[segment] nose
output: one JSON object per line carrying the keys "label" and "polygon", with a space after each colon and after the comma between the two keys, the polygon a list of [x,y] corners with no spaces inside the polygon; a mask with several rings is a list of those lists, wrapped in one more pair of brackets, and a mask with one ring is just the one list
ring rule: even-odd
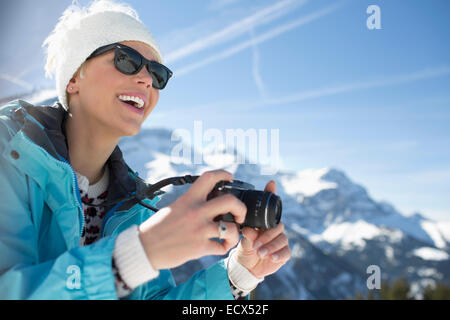
{"label": "nose", "polygon": [[143,66],[142,68],[136,76],[136,82],[139,84],[144,84],[147,89],[152,87],[153,79],[146,66]]}

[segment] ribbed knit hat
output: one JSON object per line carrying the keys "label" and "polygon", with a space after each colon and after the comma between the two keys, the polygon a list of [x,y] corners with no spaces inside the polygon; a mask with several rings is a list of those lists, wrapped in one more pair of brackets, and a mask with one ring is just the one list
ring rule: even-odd
{"label": "ribbed knit hat", "polygon": [[159,63],[163,62],[159,48],[154,38],[148,29],[140,20],[135,10],[130,7],[107,0],[95,1],[89,8],[82,8],[72,5],[64,11],[54,30],[44,42],[43,46],[47,46],[46,76],[51,77],[55,73],[56,89],[59,100],[66,110],[68,110],[66,91],[67,85],[77,70],[91,53],[101,46],[113,43],[127,41],[139,41],[151,46]]}

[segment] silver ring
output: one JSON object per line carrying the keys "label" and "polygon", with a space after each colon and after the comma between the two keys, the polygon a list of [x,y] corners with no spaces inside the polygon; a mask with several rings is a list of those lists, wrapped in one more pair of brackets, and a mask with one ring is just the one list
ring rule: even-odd
{"label": "silver ring", "polygon": [[224,239],[225,237],[226,231],[227,233],[227,228],[225,224],[221,219],[219,222],[218,228],[219,234],[219,239]]}

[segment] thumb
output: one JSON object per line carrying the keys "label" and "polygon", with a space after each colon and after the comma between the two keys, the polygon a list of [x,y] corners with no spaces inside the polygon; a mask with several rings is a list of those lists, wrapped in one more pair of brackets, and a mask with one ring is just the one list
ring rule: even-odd
{"label": "thumb", "polygon": [[249,227],[245,227],[242,229],[242,233],[243,237],[240,242],[243,250],[246,251],[253,251],[253,246],[254,242],[258,236],[259,234],[258,230]]}

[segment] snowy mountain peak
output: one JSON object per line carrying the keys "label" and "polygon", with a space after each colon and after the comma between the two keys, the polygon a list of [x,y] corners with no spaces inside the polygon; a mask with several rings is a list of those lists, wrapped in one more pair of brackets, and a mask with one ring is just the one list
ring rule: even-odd
{"label": "snowy mountain peak", "polygon": [[411,219],[413,219],[418,222],[423,221],[429,220],[420,213],[419,212],[415,212],[415,213],[411,215]]}
{"label": "snowy mountain peak", "polygon": [[334,189],[338,187],[338,184],[333,182],[327,182],[321,178],[329,172],[329,168],[323,168],[321,169],[308,169],[300,171],[294,174],[286,175],[282,176],[280,179],[285,191],[289,195],[296,196],[300,195],[305,196],[311,196],[318,193],[322,190],[329,189]]}
{"label": "snowy mountain peak", "polygon": [[334,168],[329,168],[326,172],[321,178],[326,181],[335,182],[341,194],[345,194],[347,196],[358,196],[364,198],[368,198],[367,190],[363,187],[350,180],[344,172]]}
{"label": "snowy mountain peak", "polygon": [[350,179],[348,178],[344,172],[335,168],[324,168],[319,170],[322,174],[321,179],[332,182],[334,182],[341,185],[343,184],[347,184],[351,183]]}
{"label": "snowy mountain peak", "polygon": [[325,168],[315,169],[307,169],[291,174],[284,174],[280,179],[286,193],[293,196],[311,197],[320,193],[323,194],[333,194],[347,197],[352,196],[359,196],[366,199],[368,196],[365,189],[351,181],[344,172],[334,168]]}

